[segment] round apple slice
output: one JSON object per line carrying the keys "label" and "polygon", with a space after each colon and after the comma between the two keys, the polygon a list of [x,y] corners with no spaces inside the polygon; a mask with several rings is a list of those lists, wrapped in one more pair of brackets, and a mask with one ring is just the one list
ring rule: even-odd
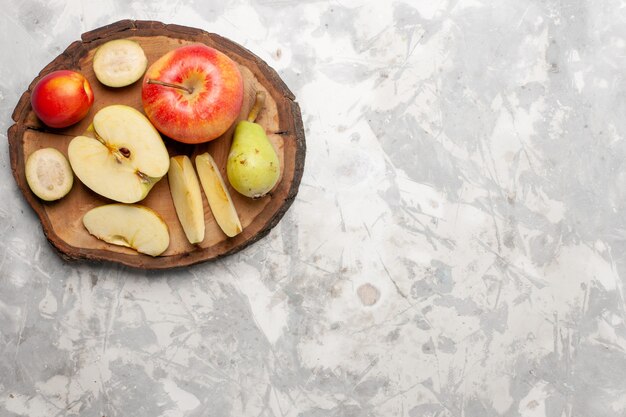
{"label": "round apple slice", "polygon": [[26,180],[33,193],[43,200],[48,201],[55,201],[65,196],[71,190],[73,183],[73,174],[69,162],[62,153],[53,148],[43,148],[32,153],[28,158],[25,167]]}
{"label": "round apple slice", "polygon": [[83,217],[83,223],[88,232],[97,238],[111,244],[133,248],[138,252],[154,256],[160,255],[168,248],[170,240],[168,227],[161,217],[151,209],[141,205],[110,204],[90,209]]}
{"label": "round apple slice", "polygon": [[132,84],[141,78],[147,67],[148,60],[141,46],[136,42],[125,39],[120,39],[107,42],[99,47],[96,52],[93,59],[93,69],[98,80],[103,84],[110,87],[123,87]]}

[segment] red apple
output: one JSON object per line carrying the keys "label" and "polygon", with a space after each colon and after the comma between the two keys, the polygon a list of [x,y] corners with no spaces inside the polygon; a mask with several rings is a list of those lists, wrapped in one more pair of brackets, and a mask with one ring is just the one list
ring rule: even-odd
{"label": "red apple", "polygon": [[31,105],[38,118],[45,124],[54,128],[63,128],[76,123],[85,117],[89,111],[94,101],[94,95],[88,80],[80,73],[68,70],[58,70],[44,76],[35,86],[31,95]]}
{"label": "red apple", "polygon": [[145,113],[156,128],[165,135],[177,141],[194,144],[210,141],[222,135],[237,119],[243,103],[243,79],[236,63],[223,53],[203,44],[192,44],[177,48],[167,53],[151,65],[144,76],[142,92],[142,97]]}

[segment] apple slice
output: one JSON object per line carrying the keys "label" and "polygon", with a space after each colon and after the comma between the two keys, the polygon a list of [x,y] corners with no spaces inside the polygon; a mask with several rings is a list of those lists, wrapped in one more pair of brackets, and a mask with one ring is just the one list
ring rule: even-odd
{"label": "apple slice", "polygon": [[190,159],[185,155],[172,157],[170,160],[170,167],[168,173],[168,179],[172,198],[177,215],[188,241],[193,244],[201,242],[204,238],[205,231],[204,210],[200,187],[197,177]]}
{"label": "apple slice", "polygon": [[226,235],[232,237],[242,232],[242,227],[236,210],[227,187],[214,160],[208,152],[197,156],[195,160],[199,178],[208,201],[215,220]]}
{"label": "apple slice", "polygon": [[48,201],[58,200],[68,194],[72,187],[73,183],[73,174],[70,165],[64,155],[56,149],[52,148],[44,148],[36,151],[31,154],[26,161],[25,170],[26,179],[29,186],[33,193],[43,200]]}
{"label": "apple slice", "polygon": [[131,107],[123,105],[112,105],[103,108],[95,114],[92,125],[84,135],[75,138],[69,143],[68,152],[70,164],[76,175],[85,185],[95,192],[109,199],[124,203],[135,203],[145,198],[153,186],[167,173],[169,166],[169,155],[158,132],[143,114]]}
{"label": "apple slice", "polygon": [[90,234],[108,243],[132,248],[141,253],[153,256],[157,256],[163,253],[168,247],[170,241],[168,227],[159,215],[148,207],[137,205],[111,204],[90,209],[83,217],[83,224]]}
{"label": "apple slice", "polygon": [[99,47],[96,52],[93,59],[93,70],[98,80],[103,84],[110,87],[123,87],[132,84],[141,78],[146,70],[148,61],[146,56],[142,48],[137,42],[126,39],[119,39],[107,42]]}

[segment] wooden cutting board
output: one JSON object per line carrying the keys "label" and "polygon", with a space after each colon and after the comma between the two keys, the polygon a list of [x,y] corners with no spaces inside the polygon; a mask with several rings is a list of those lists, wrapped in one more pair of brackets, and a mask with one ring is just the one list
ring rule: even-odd
{"label": "wooden cutting board", "polygon": [[[235,253],[263,237],[278,223],[296,196],[303,171],[306,148],[304,131],[299,107],[293,95],[274,70],[258,57],[243,47],[225,38],[199,29],[150,21],[123,20],[86,33],[43,69],[20,99],[12,115],[15,124],[8,130],[9,147],[12,171],[19,188],[40,219],[44,233],[63,258],[70,260],[110,261],[141,269],[166,269],[190,265]],[[148,65],[170,50],[189,43],[203,43],[224,52],[238,64],[244,79],[244,103],[239,120],[245,119],[258,90],[267,91],[266,105],[257,120],[264,128],[278,152],[282,169],[280,182],[268,196],[257,200],[250,199],[230,190],[243,227],[243,233],[229,239],[216,224],[203,192],[206,229],[205,238],[200,244],[188,244],[175,212],[166,175],[140,204],[150,207],[164,219],[170,231],[170,246],[159,258],[140,254],[131,249],[105,243],[90,235],[82,224],[82,217],[91,208],[112,202],[88,190],[75,176],[74,186],[67,196],[56,202],[43,202],[30,191],[25,178],[25,161],[30,154],[39,148],[54,147],[67,156],[67,147],[72,138],[85,131],[98,110],[110,104],[123,104],[131,106],[143,112],[141,101],[141,80],[128,87],[115,89],[104,86],[96,79],[92,67],[92,59],[98,46],[108,41],[122,38],[134,39],[142,46],[148,58]],[[71,69],[81,72],[90,82],[94,92],[95,100],[90,112],[81,122],[64,129],[52,129],[42,124],[35,115],[30,104],[30,94],[35,85],[45,74],[60,69]],[[206,144],[196,145],[185,145],[163,137],[165,143],[171,156],[185,154],[191,157],[207,151],[213,156],[226,179],[225,167],[235,125],[222,136]]]}

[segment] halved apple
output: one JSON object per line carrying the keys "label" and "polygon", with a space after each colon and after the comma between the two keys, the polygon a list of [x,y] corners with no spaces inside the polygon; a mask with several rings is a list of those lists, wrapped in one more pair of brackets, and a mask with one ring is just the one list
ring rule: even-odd
{"label": "halved apple", "polygon": [[199,183],[191,161],[186,155],[172,157],[170,160],[170,165],[168,173],[168,179],[172,198],[177,215],[188,241],[193,244],[201,242],[204,238],[205,230],[204,211],[202,198]]}
{"label": "halved apple", "polygon": [[97,112],[89,129],[84,134],[73,139],[68,146],[69,161],[76,176],[88,187],[95,192],[109,199],[124,203],[135,203],[145,198],[154,185],[169,171],[169,155],[159,133],[143,114],[131,107],[123,105],[112,105],[103,108]]}
{"label": "halved apple", "polygon": [[108,243],[132,248],[139,252],[153,256],[157,256],[161,254],[168,248],[170,240],[168,227],[161,217],[150,208],[139,205],[111,204],[90,209],[83,217],[83,224],[90,234]]}
{"label": "halved apple", "polygon": [[215,162],[209,153],[205,153],[197,156],[195,160],[199,178],[208,201],[215,220],[226,235],[232,237],[238,234],[243,230],[236,210],[228,190],[217,166]]}

